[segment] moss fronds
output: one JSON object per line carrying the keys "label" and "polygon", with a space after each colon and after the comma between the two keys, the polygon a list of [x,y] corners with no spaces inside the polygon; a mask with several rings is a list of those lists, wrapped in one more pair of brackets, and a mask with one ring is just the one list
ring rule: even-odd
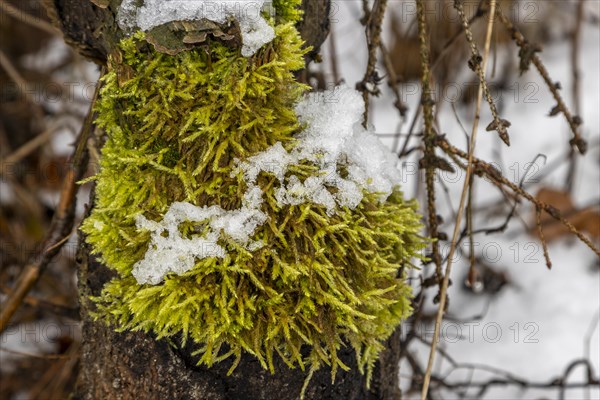
{"label": "moss fronds", "polygon": [[[251,58],[243,58],[237,50],[213,41],[209,46],[171,56],[154,52],[139,33],[122,43],[120,55],[112,59],[110,72],[105,76],[98,108],[98,124],[105,129],[108,139],[103,149],[101,171],[96,177],[96,206],[82,228],[94,250],[119,276],[107,283],[97,301],[97,316],[121,330],[153,331],[159,338],[180,336],[196,344],[201,363],[209,366],[231,356],[239,359],[244,351],[254,355],[266,369],[274,370],[273,357],[280,357],[290,366],[310,369],[330,364],[334,376],[338,368],[348,368],[336,356],[342,346],[351,345],[356,351],[361,371],[371,371],[386,338],[410,312],[411,289],[405,281],[405,269],[425,245],[415,202],[406,202],[398,189],[383,203],[380,194],[366,192],[357,208],[339,208],[333,216],[322,206],[311,203],[280,206],[274,191],[275,175],[262,171],[255,184],[263,191],[262,211],[268,218],[252,237],[265,245],[252,252],[232,240],[219,243],[227,250],[224,258],[197,259],[194,268],[180,275],[170,274],[158,285],[139,284],[132,274],[133,266],[145,256],[150,242],[150,231],[136,228],[136,217],[159,222],[174,202],[187,202],[199,206],[218,206],[225,210],[239,209],[248,186],[242,173],[232,174],[237,160],[244,160],[280,141],[286,149],[294,146],[294,135],[302,129],[293,108],[307,88],[295,81],[292,72],[304,67],[302,42],[293,24],[299,17],[296,1],[274,1],[279,16],[275,27],[276,39]],[[191,221],[180,225],[182,237],[201,237],[206,231],[206,224]],[[290,168],[301,181],[313,176],[319,168],[307,163]]]}

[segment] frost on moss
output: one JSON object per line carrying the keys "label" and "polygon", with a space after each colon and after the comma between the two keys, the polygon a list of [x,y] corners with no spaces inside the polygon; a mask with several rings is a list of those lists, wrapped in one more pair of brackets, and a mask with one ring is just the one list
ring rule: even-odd
{"label": "frost on moss", "polygon": [[[274,1],[280,19],[271,19],[276,38],[248,59],[238,50],[214,41],[210,46],[172,56],[155,52],[139,33],[121,43],[121,52],[112,58],[110,72],[104,77],[97,122],[107,133],[96,189],[96,206],[82,228],[95,253],[119,276],[106,284],[96,301],[98,317],[120,329],[152,331],[160,338],[179,336],[196,344],[201,363],[209,366],[231,356],[239,360],[243,351],[253,354],[266,369],[274,370],[273,357],[280,357],[288,366],[315,369],[324,364],[337,368],[347,368],[336,356],[341,346],[350,345],[356,350],[360,370],[370,372],[386,339],[410,312],[411,289],[405,282],[405,269],[424,246],[415,202],[405,202],[397,186],[383,194],[371,177],[365,175],[359,199],[353,203],[336,202],[334,209],[308,197],[301,201],[282,201],[281,180],[304,187],[315,178],[334,200],[340,189],[323,178],[327,151],[298,159],[278,172],[262,165],[251,178],[242,166],[275,147],[289,155],[298,150],[302,138],[310,135],[310,121],[300,121],[295,108],[307,88],[295,81],[292,72],[304,67],[302,43],[294,24],[298,17],[294,2]],[[227,235],[227,215],[246,206],[257,212],[244,236]],[[136,279],[134,268],[149,255],[163,271],[151,280]],[[338,160],[335,172],[338,182],[358,175]],[[354,157],[347,153],[340,160]],[[155,252],[160,246],[167,251]]]}

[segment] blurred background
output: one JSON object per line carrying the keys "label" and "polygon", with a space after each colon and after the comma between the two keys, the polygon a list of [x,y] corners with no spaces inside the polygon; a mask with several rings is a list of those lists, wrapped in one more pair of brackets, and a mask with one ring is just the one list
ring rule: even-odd
{"label": "blurred background", "polygon": [[[453,260],[448,312],[442,324],[438,354],[431,386],[431,399],[600,399],[600,265],[597,255],[544,214],[541,218],[546,246],[539,240],[534,208],[485,179],[477,179],[471,191],[470,235],[464,235]],[[573,153],[569,144],[572,133],[542,75],[533,68],[520,72],[521,55],[510,33],[499,23],[495,26],[488,80],[500,116],[510,121],[511,147],[505,146],[495,132],[480,133],[475,156],[494,165],[508,180],[559,210],[598,247],[600,243],[600,8],[597,0],[559,1],[499,1],[502,10],[535,48],[551,79],[573,114],[582,120],[581,133],[589,147],[584,157]],[[60,197],[61,186],[69,169],[75,142],[94,95],[100,67],[85,60],[64,43],[61,34],[50,24],[41,0],[0,0],[0,302],[8,298],[23,267],[37,258]],[[318,91],[344,83],[371,91],[369,122],[382,141],[398,154],[404,180],[404,194],[425,204],[425,183],[418,163],[423,151],[422,138],[419,42],[414,1],[388,0],[375,75],[365,78],[368,58],[363,0],[332,1],[330,36],[321,49],[320,63],[313,63],[301,77]],[[76,275],[77,235],[76,229],[33,288],[0,338],[0,399],[67,399],[77,375],[80,334]],[[436,104],[435,129],[459,149],[466,149],[473,119],[478,78],[468,66],[469,51],[453,1],[426,1],[432,56],[433,97]],[[418,398],[433,334],[437,290],[432,264],[410,273],[415,291],[415,316],[402,327],[403,357],[400,374],[405,398]],[[451,236],[465,174],[456,160],[446,156],[446,167],[438,170],[436,182],[441,232]],[[464,8],[471,21],[475,41],[482,47],[487,19],[477,17],[482,1],[464,1]],[[89,198],[90,184],[80,185],[77,201],[77,219],[82,216]],[[99,155],[91,146],[87,177],[95,173]],[[484,103],[482,129],[493,117]],[[449,252],[449,239],[438,242],[444,258]],[[546,250],[552,262],[552,270],[547,269]],[[465,285],[470,270],[475,279]]]}

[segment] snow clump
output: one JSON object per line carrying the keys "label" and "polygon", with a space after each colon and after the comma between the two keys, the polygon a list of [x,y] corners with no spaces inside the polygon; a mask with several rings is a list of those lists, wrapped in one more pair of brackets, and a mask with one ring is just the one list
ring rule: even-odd
{"label": "snow clump", "polygon": [[[381,194],[380,200],[384,202],[401,180],[400,172],[396,166],[397,158],[379,140],[373,133],[362,126],[364,103],[360,93],[346,86],[339,86],[332,90],[310,94],[297,104],[296,111],[300,121],[306,128],[296,136],[297,142],[291,150],[287,151],[280,142],[243,161],[238,160],[232,176],[242,172],[248,187],[240,209],[228,211],[218,206],[199,207],[190,203],[178,202],[172,204],[160,223],[151,221],[140,215],[136,220],[137,228],[152,231],[150,246],[145,257],[134,265],[133,274],[138,283],[155,285],[161,282],[168,273],[182,274],[192,269],[198,260],[210,257],[224,258],[226,254],[225,248],[218,244],[219,239],[230,239],[252,252],[262,247],[263,243],[252,239],[256,229],[263,225],[268,217],[261,209],[264,195],[256,180],[261,172],[273,174],[279,182],[274,194],[280,206],[310,203],[324,206],[329,215],[333,215],[338,207],[355,208],[362,200],[364,191]],[[196,222],[207,222],[208,232],[201,238],[183,238],[178,226],[185,221]],[[319,173],[302,181],[295,175],[286,176],[290,167],[307,161],[319,167]],[[342,177],[340,169],[345,170]]]}
{"label": "snow clump", "polygon": [[156,27],[175,21],[198,21],[204,19],[220,24],[227,24],[232,18],[239,23],[242,39],[242,56],[249,57],[264,45],[272,41],[275,37],[275,31],[260,14],[265,6],[266,0],[144,0],[142,5],[138,7],[139,0],[123,0],[117,15],[117,20],[120,27],[125,30],[138,28],[144,31],[148,31]]}
{"label": "snow clump", "polygon": [[[250,237],[258,227],[264,223],[267,217],[259,208],[262,201],[262,192],[257,187],[245,194],[242,207],[237,210],[227,211],[218,206],[204,207],[198,207],[188,202],[176,202],[172,204],[161,222],[151,221],[141,215],[136,216],[136,228],[152,231],[151,242],[143,260],[138,261],[134,266],[132,272],[138,283],[142,284],[147,283],[155,285],[160,283],[168,273],[182,274],[190,270],[194,267],[196,260],[212,257],[223,258],[226,254],[225,250],[218,242],[221,231],[227,237],[241,245],[250,251],[255,251],[264,245],[259,241],[253,241]],[[180,224],[187,221],[192,222],[208,222],[208,233],[199,239],[195,237],[190,239],[183,237],[179,229]]]}
{"label": "snow clump", "polygon": [[[336,206],[355,208],[363,199],[363,190],[373,193],[381,193],[381,201],[385,201],[395,187],[401,183],[401,176],[397,166],[397,157],[388,150],[373,133],[362,126],[362,121],[365,108],[362,97],[359,92],[346,86],[339,86],[332,90],[310,94],[296,106],[296,112],[305,129],[295,137],[299,143],[288,153],[279,142],[264,151],[249,158],[239,164],[249,184],[254,184],[258,175],[262,172],[272,173],[278,178],[280,185],[276,190],[276,197],[280,205],[294,205],[310,202],[325,206],[329,215],[334,214]],[[305,160],[320,168],[319,174],[302,182],[293,174],[286,181],[285,176],[289,166],[299,164]],[[329,191],[334,188],[335,195]],[[345,171],[342,177],[341,169]]]}

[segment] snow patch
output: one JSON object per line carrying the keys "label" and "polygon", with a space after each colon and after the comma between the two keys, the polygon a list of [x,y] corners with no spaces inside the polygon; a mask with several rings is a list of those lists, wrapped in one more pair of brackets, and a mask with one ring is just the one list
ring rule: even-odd
{"label": "snow patch", "polygon": [[[200,207],[184,202],[177,202],[172,204],[161,222],[151,221],[140,215],[136,220],[137,228],[152,231],[150,246],[143,259],[134,265],[133,274],[139,284],[159,284],[168,273],[182,274],[192,269],[197,260],[211,257],[224,258],[227,251],[217,242],[221,239],[229,239],[251,251],[256,251],[264,245],[261,241],[253,240],[254,232],[267,221],[267,215],[262,212],[263,192],[256,182],[260,173],[270,173],[278,179],[279,186],[275,188],[275,196],[280,206],[312,203],[325,207],[329,215],[333,215],[338,207],[355,208],[362,200],[364,191],[381,194],[380,200],[384,202],[401,180],[400,172],[396,167],[396,157],[386,149],[376,136],[361,125],[364,109],[363,99],[358,92],[344,85],[329,91],[307,95],[297,106],[296,112],[305,129],[296,136],[297,142],[291,150],[287,151],[280,142],[244,161],[236,160],[237,166],[232,173],[232,177],[242,172],[248,188],[244,196],[241,209],[226,211],[218,206]],[[207,222],[206,232],[203,237],[184,238],[179,230],[180,223],[187,222]],[[295,175],[288,175],[290,166],[308,162],[319,169],[315,176],[308,177],[303,182]],[[342,178],[340,170],[345,170]]]}
{"label": "snow patch", "polygon": [[[186,202],[176,202],[172,204],[161,222],[152,221],[139,214],[136,219],[136,227],[152,232],[151,241],[144,258],[135,264],[132,272],[139,284],[147,283],[155,285],[160,283],[168,273],[182,274],[192,269],[197,259],[201,259],[213,257],[222,258],[226,255],[225,249],[218,244],[218,240],[223,236],[232,240],[252,251],[259,249],[261,244],[250,240],[250,236],[254,233],[255,229],[266,221],[266,215],[256,207],[257,203],[254,192],[246,196],[243,207],[239,210],[227,211],[218,206],[204,207],[199,207]],[[187,221],[192,222],[208,222],[208,232],[202,237],[184,238],[179,229],[180,224]],[[247,201],[248,196],[251,200]]]}
{"label": "snow patch", "polygon": [[[276,196],[280,205],[294,205],[304,203],[309,201],[326,207],[329,215],[335,212],[336,205],[353,209],[360,203],[363,197],[363,190],[373,193],[381,193],[381,200],[385,201],[395,187],[401,183],[401,174],[397,166],[397,157],[388,150],[373,133],[362,126],[362,120],[364,112],[364,102],[359,92],[346,86],[339,86],[332,90],[310,94],[296,106],[296,112],[301,123],[305,124],[305,129],[296,136],[297,145],[288,153],[279,142],[266,150],[240,163],[238,170],[242,170],[249,183],[254,184],[258,175],[262,172],[272,173],[278,178],[280,186],[276,190]],[[317,175],[302,182],[293,174],[286,180],[285,176],[290,165],[296,165],[307,161],[319,167]]]}
{"label": "snow patch", "polygon": [[222,0],[218,1],[210,0],[144,0],[142,5],[138,7],[139,0],[124,0],[118,11],[117,20],[120,27],[125,30],[139,28],[145,32],[164,24],[175,21],[195,21],[205,19],[220,24],[225,24],[234,19],[239,23],[243,43],[242,52],[243,57],[250,57],[264,45],[272,41],[275,37],[275,31],[262,16],[261,12],[265,6],[265,0]]}

